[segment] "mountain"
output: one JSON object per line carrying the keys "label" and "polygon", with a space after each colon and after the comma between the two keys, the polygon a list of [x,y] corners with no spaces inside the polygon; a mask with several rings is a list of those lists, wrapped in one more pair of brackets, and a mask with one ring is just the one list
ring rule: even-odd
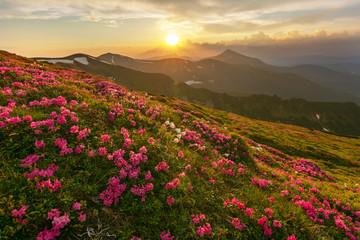
{"label": "mountain", "polygon": [[324,66],[331,69],[335,71],[342,72],[347,74],[360,76],[360,63],[337,63],[333,64],[323,64],[323,66]]}
{"label": "mountain", "polygon": [[258,67],[260,68],[268,66],[268,65],[259,59],[246,56],[233,51],[229,49],[226,50],[217,56],[211,57],[208,59],[213,59],[224,62],[232,64],[248,65],[254,67]]}
{"label": "mountain", "polygon": [[198,61],[190,61],[178,58],[174,58],[158,60],[138,60],[124,57],[120,55],[112,54],[102,55],[98,58],[109,63],[126,67],[140,71],[155,73],[162,73],[167,75],[174,79],[177,83],[184,82],[196,88],[205,88],[215,92],[242,95],[260,94],[275,95],[286,98],[296,97],[305,99],[311,101],[337,101],[344,102],[348,101],[360,103],[360,96],[355,96],[350,93],[346,93],[330,87],[322,85],[290,72],[284,72],[283,68],[278,69],[259,60],[252,58],[228,50],[223,53],[215,57]]}
{"label": "mountain", "polygon": [[304,78],[319,85],[321,85],[334,90],[339,90],[344,93],[350,94],[358,98],[360,97],[360,76],[354,76],[354,74],[348,74],[344,72],[336,71],[323,66],[318,65],[304,64],[291,67],[280,67],[267,64],[258,59],[245,56],[241,54],[234,52],[230,50],[227,50],[221,54],[217,56],[212,57],[209,59],[215,59],[227,63],[239,65],[255,66],[265,71],[269,71],[273,73],[282,73],[287,74],[291,73]]}
{"label": "mountain", "polygon": [[328,86],[335,89],[352,94],[352,95],[360,97],[360,76],[356,76],[336,71],[330,69],[326,67],[314,65],[299,65],[294,67],[283,69],[287,72],[291,72],[310,80],[321,85]]}
{"label": "mountain", "polygon": [[[75,54],[62,58],[58,59],[50,58],[33,58],[39,61],[52,63],[56,64],[60,66],[69,67],[80,70],[89,72],[96,75],[100,75],[113,78],[118,84],[122,84],[139,91],[147,91],[158,94],[174,94],[174,81],[169,77],[163,74],[159,73],[147,73],[138,71],[124,67],[110,64],[102,60],[99,60],[91,56],[83,54]],[[127,62],[129,58],[118,55],[116,59],[122,58]]]}
{"label": "mountain", "polygon": [[[352,135],[360,135],[360,122],[358,122],[360,115],[360,107],[350,103],[322,103],[310,102],[298,99],[291,99],[287,100],[274,96],[251,96],[245,97],[241,96],[237,93],[229,94],[220,93],[202,88],[195,88],[198,84],[188,85],[190,82],[176,84],[173,80],[161,74],[153,74],[136,71],[120,66],[106,63],[109,61],[116,63],[122,62],[132,63],[137,62],[133,59],[122,56],[114,56],[108,53],[106,60],[102,60],[83,54],[76,54],[60,59],[46,59],[42,58],[37,60],[46,61],[88,72],[92,74],[101,75],[114,80],[116,83],[121,84],[135,90],[148,92],[154,94],[162,94],[168,96],[174,96],[186,101],[196,103],[201,105],[244,115],[252,118],[276,122],[294,124],[322,131],[326,130],[334,133]],[[202,61],[203,65],[189,66],[194,72],[200,70],[199,66],[203,66],[207,71],[213,64],[217,70],[221,69],[221,75],[225,76],[231,70],[219,68],[218,65],[228,66],[227,64],[210,59]],[[156,61],[157,66],[161,66],[164,62],[171,63],[177,62],[177,66],[190,63],[181,59],[168,59],[161,61]],[[321,119],[317,119],[315,115],[322,115]],[[217,73],[212,71],[208,74],[213,74],[214,77]],[[146,64],[138,60],[138,64]],[[208,61],[211,66],[205,66]]]}
{"label": "mountain", "polygon": [[360,164],[360,139],[356,137],[343,137],[290,125],[258,121],[227,112],[211,109],[174,98],[147,94],[130,90],[105,77],[92,75],[85,72],[36,61],[2,51],[0,55],[0,150],[1,181],[0,216],[0,239],[91,239],[198,239],[204,237],[210,239],[342,239],[360,237],[358,229],[360,189],[358,183]]}

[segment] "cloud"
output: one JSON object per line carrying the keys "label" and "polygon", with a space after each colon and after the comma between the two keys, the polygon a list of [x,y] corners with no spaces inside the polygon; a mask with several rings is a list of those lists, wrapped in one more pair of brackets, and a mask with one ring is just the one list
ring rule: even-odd
{"label": "cloud", "polygon": [[281,57],[293,56],[312,55],[341,56],[360,55],[360,47],[358,43],[360,42],[360,32],[355,34],[351,34],[345,31],[341,32],[333,32],[329,33],[323,30],[322,30],[309,34],[301,34],[297,31],[293,31],[285,33],[279,33],[272,36],[261,32],[239,39],[228,41],[224,41],[213,43],[199,43],[188,40],[185,45],[186,49],[195,49],[203,55],[210,55],[218,53],[228,48],[241,53],[251,56],[264,58]]}

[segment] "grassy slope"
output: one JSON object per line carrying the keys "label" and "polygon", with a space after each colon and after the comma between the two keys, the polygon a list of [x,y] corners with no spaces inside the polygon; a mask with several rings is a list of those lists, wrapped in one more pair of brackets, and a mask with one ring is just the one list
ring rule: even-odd
{"label": "grassy slope", "polygon": [[[52,223],[46,218],[51,209],[57,209],[70,217],[70,222],[60,229],[60,239],[103,239],[109,238],[130,239],[135,236],[145,239],[160,239],[161,232],[168,231],[177,239],[198,239],[197,229],[207,223],[211,224],[211,233],[205,237],[213,239],[285,239],[293,233],[297,239],[344,239],[346,231],[336,226],[334,216],[348,216],[352,218],[340,220],[351,229],[351,233],[359,237],[356,229],[360,207],[358,179],[360,167],[360,140],[327,134],[294,126],[257,121],[233,114],[179,101],[173,98],[154,96],[128,90],[100,77],[47,64],[41,64],[4,52],[0,52],[0,122],[0,167],[0,239],[35,239],[44,228],[51,229]],[[99,197],[109,186],[109,180],[118,177],[121,169],[125,169],[132,177],[127,176],[119,181],[126,184],[126,189],[119,197],[119,203],[107,207]],[[28,179],[26,175],[36,169],[47,169],[52,162],[58,167],[53,176]],[[80,153],[60,154],[61,148],[54,144],[57,138],[67,139],[66,149],[84,146]],[[268,227],[272,229],[272,236],[265,236],[263,227],[258,224],[258,220],[266,215],[265,208],[273,209],[273,218],[267,217]],[[43,187],[37,190],[36,183],[49,179],[61,181],[61,187],[53,191]],[[153,189],[145,193],[145,202],[131,191],[134,185],[143,186],[151,182]],[[224,206],[223,202],[235,198],[254,210],[253,215],[246,215],[245,211],[232,204]],[[28,207],[23,217],[28,223],[18,223],[11,213],[12,209],[20,209],[22,204]],[[27,168],[20,167],[23,158],[36,154],[45,154]],[[83,223],[78,220],[79,210],[71,208],[76,201],[82,204],[81,210],[88,217]],[[317,208],[315,221],[325,220],[323,224],[312,221],[300,203],[309,209]],[[53,129],[46,126],[33,127],[35,122],[51,119],[51,114],[54,121]],[[91,129],[85,138],[79,139],[79,132],[69,130],[75,124],[80,130]],[[191,214],[205,214],[206,218],[196,225],[192,220]],[[165,189],[166,184],[178,178],[181,184],[174,189]],[[232,223],[234,217],[247,226],[241,231],[235,228]],[[273,182],[263,188],[253,183],[254,178]],[[155,166],[164,161],[170,168],[166,171],[156,171]],[[187,134],[177,143],[173,142],[177,135],[176,127]],[[132,152],[148,157],[137,163]],[[123,161],[113,153],[120,149],[124,150]],[[110,142],[102,142],[101,135],[110,135]],[[45,142],[45,147],[36,148],[36,140]],[[275,219],[282,223],[282,228],[272,226]],[[170,195],[176,201],[170,206],[166,203]],[[126,146],[124,138],[135,140],[130,146]],[[329,220],[324,218],[321,208],[329,212]],[[102,156],[98,150],[104,146],[108,153]],[[144,179],[149,170],[153,177],[152,181]],[[32,121],[21,120],[26,115],[31,115]],[[59,96],[65,97],[66,102],[56,101]],[[12,124],[16,116],[21,117],[20,122]],[[167,120],[174,123],[175,128],[165,124]],[[40,105],[33,105],[33,100],[42,101]],[[66,123],[61,122],[61,115],[65,116]],[[271,196],[275,198],[274,203],[268,200]],[[139,126],[147,132],[139,132]],[[94,151],[94,156],[89,156],[90,151]],[[304,187],[304,192],[299,191],[299,187]],[[71,114],[79,120],[71,119]],[[244,169],[243,175],[238,169]],[[136,179],[136,170],[140,170]],[[108,119],[114,114],[114,119]],[[124,165],[119,164],[120,159]]]}

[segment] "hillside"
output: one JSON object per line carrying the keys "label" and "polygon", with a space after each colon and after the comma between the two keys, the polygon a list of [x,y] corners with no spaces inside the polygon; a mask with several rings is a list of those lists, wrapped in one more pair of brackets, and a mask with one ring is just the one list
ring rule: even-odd
{"label": "hillside", "polygon": [[[320,103],[297,100],[285,99],[280,99],[277,97],[252,96],[246,97],[239,97],[237,92],[232,96],[229,94],[224,94],[202,88],[195,88],[196,85],[189,85],[185,83],[181,83],[175,84],[175,81],[168,77],[161,74],[140,72],[128,68],[107,63],[90,56],[83,54],[75,54],[62,59],[39,59],[42,61],[48,61],[58,65],[86,71],[92,74],[105,76],[112,79],[117,83],[138,91],[144,91],[155,94],[160,94],[168,96],[174,96],[183,100],[201,105],[244,115],[252,118],[269,121],[293,124],[315,129],[322,131],[326,130],[336,134],[360,135],[360,107],[350,103]],[[125,62],[134,62],[134,59],[118,55],[106,54],[106,60],[118,64],[122,61]],[[203,64],[204,68],[202,71],[205,75],[207,70],[212,74],[222,75],[226,76],[231,69],[227,69],[217,68],[209,70],[209,64]],[[167,61],[185,65],[190,62],[180,59],[168,59]],[[154,64],[144,63],[140,63],[149,66]],[[225,63],[217,62],[217,64],[226,65]],[[321,115],[320,120],[315,115]],[[213,60],[205,60],[211,63]],[[215,72],[220,70],[220,74]],[[266,85],[263,87],[270,87]]]}
{"label": "hillside", "polygon": [[153,93],[160,94],[174,94],[174,81],[169,77],[163,74],[159,73],[150,73],[142,72],[131,69],[121,66],[111,65],[103,61],[99,61],[99,60],[91,56],[83,54],[75,54],[61,59],[41,58],[34,58],[40,61],[44,61],[56,64],[60,66],[69,67],[75,69],[89,72],[96,75],[100,75],[112,78],[119,84],[125,85],[133,89],[140,91],[149,91]]}
{"label": "hillside", "polygon": [[[338,75],[333,76],[327,72],[312,71],[309,69],[303,74],[295,68],[287,68],[272,66],[265,63],[258,59],[249,57],[226,49],[223,53],[213,57],[198,61],[191,61],[178,58],[173,58],[157,60],[142,60],[134,59],[120,55],[108,53],[100,56],[97,58],[110,64],[126,67],[140,71],[152,73],[162,73],[168,75],[178,83],[184,82],[196,88],[205,88],[212,91],[221,93],[247,95],[256,94],[277,95],[284,98],[302,98],[309,101],[346,102],[351,101],[360,104],[360,94],[356,91],[360,86],[360,82],[356,76],[352,76],[342,73],[334,72]],[[342,85],[342,79],[346,84]],[[346,83],[350,83],[348,88]],[[329,74],[331,76],[328,81]]]}
{"label": "hillside", "polygon": [[201,239],[355,239],[360,237],[360,189],[358,185],[360,166],[360,139],[337,136],[294,126],[252,120],[235,114],[211,109],[172,98],[133,91],[118,85],[106,78],[45,63],[41,63],[1,51],[0,56],[0,159],[1,170],[0,181],[0,239]]}
{"label": "hillside", "polygon": [[[274,73],[291,74],[302,77],[314,83],[324,87],[330,88],[334,90],[338,90],[344,93],[350,94],[354,97],[360,97],[360,76],[356,76],[356,74],[351,74],[341,71],[332,70],[327,67],[321,66],[322,65],[309,64],[305,61],[298,65],[290,67],[280,67],[267,64],[263,62],[259,59],[249,57],[230,50],[226,50],[226,51],[216,56],[209,58],[221,61],[226,63],[238,65],[246,65],[256,67],[268,72]],[[345,66],[349,66],[349,65],[344,64]],[[351,65],[350,66],[357,67],[352,65]]]}

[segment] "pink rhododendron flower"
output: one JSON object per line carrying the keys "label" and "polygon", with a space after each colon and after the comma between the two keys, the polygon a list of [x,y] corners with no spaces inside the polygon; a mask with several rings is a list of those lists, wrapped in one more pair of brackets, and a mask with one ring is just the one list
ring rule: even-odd
{"label": "pink rhododendron flower", "polygon": [[174,236],[170,236],[170,233],[169,230],[166,234],[165,232],[166,231],[163,232],[160,234],[161,240],[173,240],[174,238]]}
{"label": "pink rhododendron flower", "polygon": [[109,142],[110,140],[110,136],[106,134],[105,135],[101,135],[101,140],[104,142]]}
{"label": "pink rhododendron flower", "polygon": [[255,211],[251,208],[246,208],[245,213],[246,215],[251,216],[254,212]]}
{"label": "pink rhododendron flower", "polygon": [[23,219],[23,215],[25,214],[26,210],[29,207],[22,205],[20,209],[18,210],[16,209],[12,210],[11,214],[12,214],[13,217],[16,217],[16,221],[20,223],[26,223],[27,221],[27,219]]}
{"label": "pink rhododendron flower", "polygon": [[105,147],[100,147],[98,150],[100,156],[103,156],[107,154],[107,151]]}
{"label": "pink rhododendron flower", "polygon": [[50,218],[51,220],[55,217],[59,217],[60,215],[60,211],[57,210],[59,209],[52,209],[50,210],[52,211],[48,212],[48,218],[47,216],[48,221]]}
{"label": "pink rhododendron flower", "polygon": [[175,201],[175,200],[171,195],[167,197],[167,203],[170,207]]}
{"label": "pink rhododendron flower", "polygon": [[196,233],[201,237],[203,237],[205,235],[210,235],[211,233],[211,226],[210,224],[206,222],[205,225],[198,227],[197,228]]}
{"label": "pink rhododendron flower", "polygon": [[80,210],[81,206],[82,206],[81,203],[77,202],[73,204],[73,209]]}
{"label": "pink rhododendron flower", "polygon": [[237,229],[239,229],[241,231],[245,226],[245,224],[240,224],[240,222],[238,218],[234,218],[232,222],[233,226]]}
{"label": "pink rhododendron flower", "polygon": [[86,220],[86,214],[83,214],[83,211],[77,213],[79,214],[78,221],[82,222]]}
{"label": "pink rhododendron flower", "polygon": [[166,171],[170,168],[169,167],[166,162],[163,161],[159,163],[155,168],[156,171]]}
{"label": "pink rhododendron flower", "polygon": [[275,220],[274,219],[273,225],[276,227],[281,228],[282,226],[282,225],[279,221]]}
{"label": "pink rhododendron flower", "polygon": [[80,128],[76,125],[74,125],[70,127],[70,133],[77,133],[79,129]]}
{"label": "pink rhododendron flower", "polygon": [[290,235],[292,236],[287,237],[287,240],[296,240],[296,236],[295,238],[294,234]]}
{"label": "pink rhododendron flower", "polygon": [[270,236],[272,233],[272,229],[267,227],[267,225],[264,225],[264,233],[265,235]]}
{"label": "pink rhododendron flower", "polygon": [[145,176],[145,181],[153,181],[153,176],[152,178],[151,173],[149,170]]}
{"label": "pink rhododendron flower", "polygon": [[46,145],[43,140],[40,141],[36,140],[35,144],[34,144],[37,149],[44,148],[45,148]]}
{"label": "pink rhododendron flower", "polygon": [[171,182],[170,182],[165,185],[165,189],[173,189],[177,188],[180,184],[180,180],[177,178],[176,178]]}
{"label": "pink rhododendron flower", "polygon": [[264,210],[270,219],[271,218],[273,217],[273,210],[268,208],[264,209]]}
{"label": "pink rhododendron flower", "polygon": [[266,217],[262,217],[264,218],[260,218],[258,221],[258,224],[262,226],[264,226],[267,222],[267,218]]}

